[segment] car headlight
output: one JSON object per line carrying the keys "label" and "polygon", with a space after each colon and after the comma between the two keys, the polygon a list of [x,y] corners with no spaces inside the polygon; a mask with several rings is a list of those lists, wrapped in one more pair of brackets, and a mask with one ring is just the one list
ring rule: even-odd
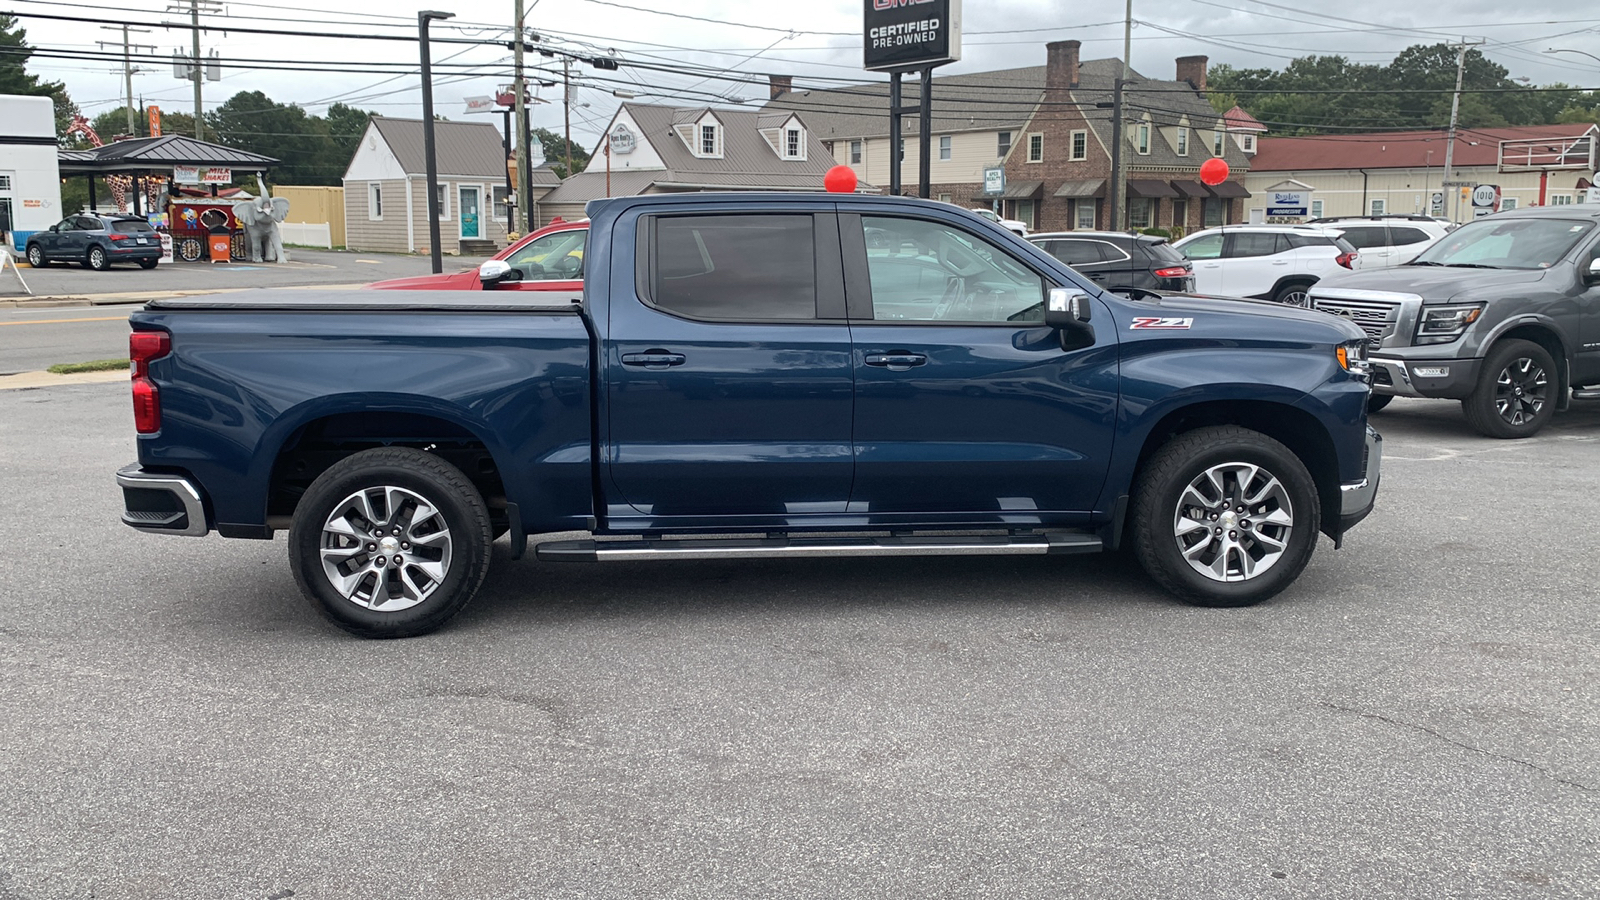
{"label": "car headlight", "polygon": [[1346,371],[1360,378],[1366,378],[1370,370],[1370,365],[1366,357],[1367,339],[1358,339],[1337,345],[1335,349],[1335,355],[1341,367]]}
{"label": "car headlight", "polygon": [[1482,303],[1423,307],[1414,343],[1419,345],[1448,343],[1459,339],[1468,327],[1479,318],[1484,308]]}

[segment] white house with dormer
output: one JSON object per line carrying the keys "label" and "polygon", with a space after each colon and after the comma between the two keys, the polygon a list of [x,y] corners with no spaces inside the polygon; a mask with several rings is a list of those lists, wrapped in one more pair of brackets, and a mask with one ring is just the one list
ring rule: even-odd
{"label": "white house with dormer", "polygon": [[570,220],[583,217],[585,204],[596,198],[682,191],[760,190],[773,191],[821,191],[823,176],[834,163],[832,155],[806,125],[800,113],[697,107],[674,107],[626,103],[619,108],[596,145],[586,170],[567,180],[540,201],[543,224],[556,217]]}

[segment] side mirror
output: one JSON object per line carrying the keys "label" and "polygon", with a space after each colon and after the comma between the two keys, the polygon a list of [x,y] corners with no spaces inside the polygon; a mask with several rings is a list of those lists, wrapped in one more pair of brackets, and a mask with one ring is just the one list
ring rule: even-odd
{"label": "side mirror", "polygon": [[480,282],[484,290],[495,290],[503,283],[519,281],[521,273],[504,260],[489,260],[479,265],[478,272]]}
{"label": "side mirror", "polygon": [[1087,295],[1062,288],[1052,288],[1048,294],[1045,311],[1045,325],[1059,330],[1062,350],[1071,350],[1091,346],[1095,339],[1093,327],[1089,324],[1091,319],[1091,300]]}
{"label": "side mirror", "polygon": [[57,233],[59,228],[59,224],[52,224],[47,230],[52,233]]}
{"label": "side mirror", "polygon": [[1600,258],[1596,258],[1591,260],[1586,271],[1585,280],[1591,283],[1600,282]]}

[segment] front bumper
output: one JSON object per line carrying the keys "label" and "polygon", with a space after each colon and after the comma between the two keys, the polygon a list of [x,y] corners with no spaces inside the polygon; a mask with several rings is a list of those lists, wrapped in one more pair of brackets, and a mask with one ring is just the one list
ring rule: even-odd
{"label": "front bumper", "polygon": [[1341,484],[1340,536],[1366,518],[1374,507],[1381,474],[1382,451],[1383,439],[1369,424],[1366,431],[1364,451],[1365,461],[1363,478],[1358,481]]}
{"label": "front bumper", "polygon": [[123,523],[138,530],[150,533],[186,536],[205,536],[209,531],[203,496],[191,480],[180,475],[146,472],[136,462],[117,471],[116,480],[124,495],[124,511],[121,517]]}
{"label": "front bumper", "polygon": [[1372,389],[1376,394],[1418,398],[1437,398],[1462,399],[1470,395],[1477,381],[1482,359],[1472,358],[1412,359],[1372,352],[1369,356]]}

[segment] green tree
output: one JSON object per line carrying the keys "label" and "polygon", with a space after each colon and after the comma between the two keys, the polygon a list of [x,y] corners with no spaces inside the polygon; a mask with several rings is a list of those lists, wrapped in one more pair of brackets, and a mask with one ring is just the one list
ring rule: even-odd
{"label": "green tree", "polygon": [[26,71],[26,63],[35,51],[26,41],[26,32],[13,16],[0,14],[0,94],[32,96],[49,96],[53,100],[57,136],[63,135],[80,109],[72,101],[62,82],[46,82]]}
{"label": "green tree", "polygon": [[277,159],[281,162],[273,171],[274,181],[287,184],[330,184],[342,175],[345,167],[332,164],[332,144],[325,121],[307,114],[300,106],[277,103],[259,91],[237,93],[205,116],[207,124],[214,129],[221,143]]}
{"label": "green tree", "polygon": [[341,103],[334,103],[328,110],[324,118],[330,143],[330,157],[326,162],[339,164],[341,177],[352,158],[373,114]]}
{"label": "green tree", "polygon": [[536,128],[531,131],[532,137],[540,142],[545,157],[550,167],[560,177],[564,179],[575,173],[585,171],[590,160],[590,154],[575,142],[571,144],[571,156],[574,172],[568,173],[566,165],[567,151],[566,142],[560,134],[545,128]]}

